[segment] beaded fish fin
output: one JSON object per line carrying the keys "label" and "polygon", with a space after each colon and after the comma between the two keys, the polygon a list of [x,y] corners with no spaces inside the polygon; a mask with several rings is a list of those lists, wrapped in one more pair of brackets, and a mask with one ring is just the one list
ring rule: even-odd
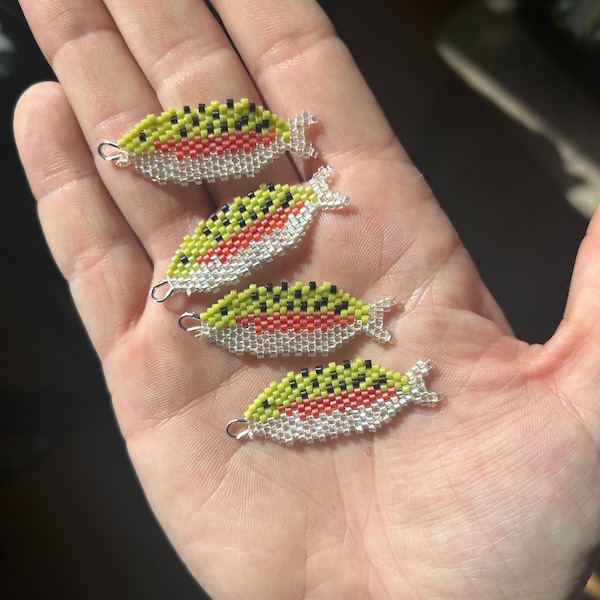
{"label": "beaded fish fin", "polygon": [[[132,167],[144,176],[162,184],[170,182],[186,185],[190,183],[201,184],[203,180],[209,182],[254,175],[280,155],[288,151],[304,157],[312,157],[315,153],[314,148],[305,138],[305,129],[316,121],[316,117],[305,111],[286,122],[265,108],[245,99],[235,102],[230,99],[225,102],[214,101],[208,105],[200,104],[196,107],[171,108],[159,115],[150,114],[116,142],[103,142],[98,149],[100,156],[106,160],[110,160],[120,167]],[[106,148],[113,148],[109,154]]]}
{"label": "beaded fish fin", "polygon": [[185,291],[188,295],[196,291],[203,292],[215,291],[224,285],[234,284],[259,269],[267,262],[295,246],[302,237],[319,210],[340,208],[347,204],[347,198],[329,188],[327,181],[333,173],[332,167],[321,167],[306,186],[262,184],[259,189],[243,197],[238,197],[207,219],[200,222],[193,234],[186,237],[174,256],[167,272],[167,278],[152,288],[151,295],[155,301],[163,301],[175,291]]}
{"label": "beaded fish fin", "polygon": [[315,281],[305,284],[301,282],[289,283],[284,281],[277,285],[267,284],[260,286],[253,284],[241,291],[232,290],[201,314],[185,312],[179,319],[180,326],[198,337],[209,339],[233,353],[240,355],[251,354],[260,358],[296,355],[325,355],[338,348],[345,342],[364,331],[379,341],[386,342],[392,338],[390,332],[383,327],[383,315],[396,301],[391,298],[385,298],[369,305],[350,295],[328,281],[318,286]]}
{"label": "beaded fish fin", "polygon": [[358,359],[352,362],[333,363],[310,370],[304,369],[298,373],[290,372],[279,382],[272,382],[249,406],[242,418],[232,420],[227,427],[227,433],[237,439],[263,437],[282,443],[325,441],[330,438],[368,431],[376,431],[410,403],[433,406],[439,401],[439,395],[427,389],[424,379],[431,367],[430,361],[419,361],[405,374],[398,373],[373,363],[369,360]]}
{"label": "beaded fish fin", "polygon": [[395,298],[388,297],[384,297],[369,305],[369,317],[364,328],[365,332],[373,338],[382,343],[389,342],[392,338],[392,333],[383,325],[384,317],[384,313],[389,311],[397,302]]}

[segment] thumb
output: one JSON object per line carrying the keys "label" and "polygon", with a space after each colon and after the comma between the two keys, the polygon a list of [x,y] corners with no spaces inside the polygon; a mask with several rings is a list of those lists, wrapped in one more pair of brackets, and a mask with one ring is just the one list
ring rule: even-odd
{"label": "thumb", "polygon": [[565,321],[563,325],[567,325],[577,328],[580,336],[594,340],[596,344],[600,344],[600,207],[595,213],[589,225],[585,236],[580,246],[575,263],[571,285],[564,317]]}
{"label": "thumb", "polygon": [[594,437],[600,441],[600,266],[600,209],[597,209],[590,223],[577,255],[563,321],[540,355],[538,364],[555,384],[563,402],[567,404],[584,423]]}

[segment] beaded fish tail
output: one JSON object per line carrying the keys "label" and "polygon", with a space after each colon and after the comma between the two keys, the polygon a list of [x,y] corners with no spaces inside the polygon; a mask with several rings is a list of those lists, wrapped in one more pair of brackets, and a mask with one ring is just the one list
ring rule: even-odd
{"label": "beaded fish tail", "polygon": [[272,382],[249,406],[242,418],[232,420],[227,426],[227,434],[237,439],[263,437],[282,443],[325,441],[330,438],[379,429],[410,403],[432,406],[439,402],[439,395],[427,389],[424,379],[431,367],[430,361],[419,361],[405,374],[398,373],[373,363],[369,360],[358,359],[352,362],[333,363],[310,370],[304,369],[298,373],[290,372],[279,382]]}
{"label": "beaded fish tail", "polygon": [[319,210],[341,208],[347,204],[347,198],[329,188],[327,181],[333,173],[332,167],[321,167],[305,186],[264,184],[258,189],[242,197],[235,198],[231,204],[225,205],[205,221],[201,221],[192,235],[186,236],[173,258],[167,272],[167,278],[154,286],[151,291],[152,298],[160,302],[166,300],[175,291],[183,291],[187,293],[216,291],[222,286],[236,283],[297,244]]}
{"label": "beaded fish tail", "polygon": [[265,108],[245,99],[235,102],[230,99],[225,102],[214,101],[208,105],[200,104],[196,107],[185,106],[181,109],[171,108],[159,115],[150,114],[119,140],[103,142],[98,146],[98,152],[103,159],[115,162],[118,167],[132,167],[144,176],[162,184],[169,182],[185,185],[190,183],[201,184],[203,180],[209,182],[254,175],[280,155],[288,151],[304,157],[312,157],[315,153],[314,148],[305,138],[305,129],[316,121],[316,117],[305,111],[286,122]]}
{"label": "beaded fish tail", "polygon": [[301,282],[289,283],[284,281],[277,285],[267,284],[260,286],[253,284],[241,291],[232,290],[201,314],[187,312],[180,316],[179,323],[183,329],[199,337],[209,339],[233,353],[254,355],[260,358],[296,355],[326,355],[363,331],[378,341],[387,342],[392,338],[391,333],[383,326],[383,316],[397,301],[392,298],[383,298],[371,304],[366,304],[329,282],[318,285],[313,281],[305,285]]}

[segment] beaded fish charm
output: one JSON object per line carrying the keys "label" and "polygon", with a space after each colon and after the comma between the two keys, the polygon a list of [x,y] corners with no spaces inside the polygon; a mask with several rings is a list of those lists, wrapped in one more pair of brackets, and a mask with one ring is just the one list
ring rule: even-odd
{"label": "beaded fish charm", "polygon": [[[193,333],[198,337],[210,339],[231,352],[240,355],[247,353],[261,358],[278,356],[327,354],[363,331],[381,343],[390,341],[392,335],[383,325],[383,314],[397,302],[394,298],[383,298],[369,305],[353,297],[328,281],[319,286],[313,281],[306,285],[300,282],[290,284],[284,281],[278,285],[268,284],[261,286],[253,284],[241,292],[233,290],[215,303],[201,314],[187,312],[180,317],[179,324],[185,330]],[[192,320],[193,325],[185,325]]]}
{"label": "beaded fish charm", "polygon": [[[186,106],[179,110],[171,108],[159,115],[150,114],[116,142],[110,141],[102,142],[97,149],[103,159],[113,161],[120,167],[132,167],[144,176],[162,184],[170,181],[183,185],[190,183],[201,184],[203,180],[213,182],[218,179],[226,180],[230,177],[253,176],[278,156],[288,151],[304,157],[312,157],[315,152],[311,144],[305,140],[305,128],[316,122],[316,117],[305,112],[285,121],[265,108],[245,99],[238,102],[228,99],[224,104],[214,100],[210,105],[200,104],[195,108]],[[105,147],[114,148],[110,154],[105,153]]]}
{"label": "beaded fish charm", "polygon": [[304,234],[318,210],[339,208],[347,205],[347,198],[329,189],[327,182],[334,171],[329,167],[321,167],[306,186],[262,184],[259,189],[241,197],[235,198],[231,204],[225,205],[205,221],[201,221],[192,235],[186,237],[174,256],[167,272],[167,278],[154,286],[151,291],[152,298],[159,302],[166,300],[175,291],[184,291],[189,295],[196,291],[205,292],[216,291],[223,285],[235,284],[241,278],[249,275],[298,242]]}
{"label": "beaded fish charm", "polygon": [[353,362],[345,361],[341,364],[331,363],[325,367],[319,366],[312,370],[304,369],[298,373],[290,372],[279,382],[272,382],[250,405],[242,418],[231,420],[227,426],[227,433],[236,439],[262,437],[290,445],[297,441],[310,443],[366,431],[375,431],[410,403],[434,406],[439,400],[439,394],[428,391],[423,378],[431,369],[430,361],[419,361],[404,375],[373,363],[369,360],[358,359]]}

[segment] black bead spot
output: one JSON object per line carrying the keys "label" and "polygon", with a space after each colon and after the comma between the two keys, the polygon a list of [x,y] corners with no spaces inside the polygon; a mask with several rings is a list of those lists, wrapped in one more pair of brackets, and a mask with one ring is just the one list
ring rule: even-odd
{"label": "black bead spot", "polygon": [[303,368],[301,371],[301,375],[304,377],[307,377],[309,372],[307,368]]}
{"label": "black bead spot", "polygon": [[178,117],[176,115],[172,115],[170,118],[170,122],[173,124],[177,124],[178,122]]}
{"label": "black bead spot", "polygon": [[191,109],[190,106],[186,105],[183,108],[184,113],[189,114],[191,113]]}

